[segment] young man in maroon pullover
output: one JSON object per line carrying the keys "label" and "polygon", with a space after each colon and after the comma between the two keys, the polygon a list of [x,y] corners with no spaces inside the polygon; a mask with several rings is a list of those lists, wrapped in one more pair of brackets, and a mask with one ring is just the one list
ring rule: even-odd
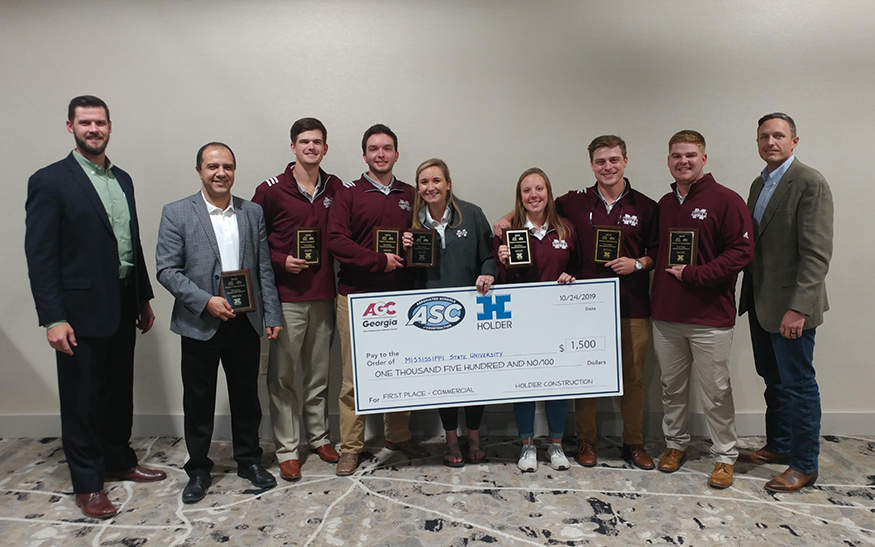
{"label": "young man in maroon pullover", "polygon": [[[327,225],[328,211],[336,192],[342,184],[339,178],[322,170],[321,162],[328,150],[326,127],[317,118],[301,118],[290,129],[291,147],[295,160],[280,174],[261,183],[256,189],[253,201],[263,207],[272,263],[286,327],[275,340],[270,341],[267,381],[270,398],[270,413],[281,477],[286,480],[297,480],[301,477],[299,460],[300,418],[303,413],[309,447],[324,461],[334,464],[340,458],[329,440],[327,408],[330,348],[334,335],[335,320],[334,301],[335,296],[334,263],[327,246]],[[303,407],[300,411],[295,382],[298,360],[302,371]],[[298,250],[299,237],[303,246]]]}
{"label": "young man in maroon pullover", "polygon": [[[556,200],[558,212],[572,222],[577,233],[582,257],[580,277],[585,279],[620,277],[620,301],[623,379],[623,393],[620,403],[623,426],[621,455],[629,464],[644,470],[651,470],[656,466],[643,447],[642,433],[644,400],[643,371],[651,335],[649,285],[649,271],[653,269],[658,245],[657,228],[657,203],[634,188],[624,174],[628,161],[625,141],[616,135],[603,135],[594,139],[587,147],[596,184],[588,188],[570,191]],[[598,398],[587,398],[574,401],[579,445],[577,460],[582,466],[596,466],[597,460],[593,446],[596,438],[596,415]],[[594,238],[596,225],[622,229],[622,247],[618,258],[605,262],[595,262]]]}
{"label": "young man in maroon pullover", "polygon": [[[355,472],[364,447],[365,415],[356,415],[349,325],[348,294],[412,289],[412,280],[403,269],[403,257],[392,253],[376,252],[374,242],[374,230],[375,226],[405,230],[411,226],[415,190],[412,186],[396,179],[393,174],[393,167],[398,158],[397,137],[388,126],[377,124],[366,130],[362,142],[363,157],[369,169],[357,180],[345,183],[337,194],[329,212],[328,227],[328,245],[331,252],[340,264],[337,305],[337,324],[342,346],[342,384],[339,399],[341,438],[341,455],[335,471],[338,476],[350,475]],[[427,457],[429,452],[412,440],[409,428],[410,412],[397,412],[384,414],[386,446],[393,450],[400,450],[409,457],[415,459]]]}
{"label": "young man in maroon pullover", "polygon": [[659,202],[659,245],[652,290],[653,344],[661,369],[664,414],[663,427],[667,448],[658,464],[659,471],[670,473],[676,471],[684,461],[690,438],[688,423],[691,375],[697,379],[716,463],[708,484],[716,488],[726,488],[732,484],[734,463],[737,457],[734,410],[728,365],[735,318],[735,286],[738,273],[751,261],[753,254],[752,222],[743,199],[735,192],[717,183],[711,175],[703,172],[707,160],[704,137],[696,131],[684,130],[675,134],[669,141],[668,167],[675,180],[671,190]]}

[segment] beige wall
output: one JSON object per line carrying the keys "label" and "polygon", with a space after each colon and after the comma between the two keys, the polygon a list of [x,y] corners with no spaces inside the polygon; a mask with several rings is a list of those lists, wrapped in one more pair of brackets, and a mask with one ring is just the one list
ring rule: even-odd
{"label": "beige wall", "polygon": [[[828,280],[832,309],[818,335],[816,359],[824,401],[825,433],[873,433],[875,409],[867,317],[874,301],[868,278],[874,267],[871,222],[865,203],[871,194],[871,152],[864,145],[875,127],[875,33],[875,4],[866,1],[756,2],[647,1],[615,2],[446,1],[295,2],[162,1],[133,3],[90,1],[72,3],[11,1],[0,7],[3,187],[0,277],[6,281],[0,302],[0,436],[57,434],[55,361],[39,327],[29,291],[23,252],[25,184],[31,172],[68,154],[73,142],[64,127],[67,101],[76,94],[93,93],[109,102],[114,123],[109,157],[134,176],[143,236],[150,273],[161,205],[195,191],[199,183],[193,168],[196,147],[209,140],[227,141],[240,160],[235,193],[248,199],[259,181],[278,173],[289,159],[288,128],[300,116],[317,116],[328,125],[330,149],[323,166],[347,180],[363,170],[359,145],[363,129],[378,121],[390,125],[400,136],[399,178],[411,180],[415,166],[426,157],[441,156],[451,166],[456,190],[494,219],[511,208],[515,179],[523,169],[537,164],[550,174],[558,194],[593,183],[584,146],[597,134],[616,133],[628,140],[630,164],[626,172],[636,187],[658,200],[671,182],[665,163],[667,138],[676,130],[694,127],[708,138],[709,168],[718,180],[746,196],[749,183],[763,167],[755,149],[755,122],[762,113],[781,109],[795,117],[799,127],[798,157],[823,172],[836,195],[835,254]],[[178,431],[181,402],[177,337],[168,331],[171,297],[155,281],[157,324],[138,344],[136,403],[139,432]],[[753,370],[746,320],[739,321],[733,351],[733,381],[740,433],[762,432],[762,383]],[[649,410],[659,415],[658,375],[651,369]],[[217,412],[228,413],[224,398]]]}

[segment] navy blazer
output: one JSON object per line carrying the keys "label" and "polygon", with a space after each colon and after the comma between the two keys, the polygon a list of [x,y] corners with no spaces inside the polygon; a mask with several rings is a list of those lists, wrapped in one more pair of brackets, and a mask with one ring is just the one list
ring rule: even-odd
{"label": "navy blazer", "polygon": [[[118,330],[120,317],[119,265],[118,246],[104,206],[86,173],[71,152],[67,157],[40,170],[29,178],[27,192],[25,249],[31,286],[40,326],[66,319],[78,336],[110,336]],[[137,303],[141,304],[151,299],[153,294],[146,269],[140,239],[133,185],[130,175],[114,165],[112,171],[127,199],[131,220],[131,240],[134,247],[134,282],[137,293]]]}

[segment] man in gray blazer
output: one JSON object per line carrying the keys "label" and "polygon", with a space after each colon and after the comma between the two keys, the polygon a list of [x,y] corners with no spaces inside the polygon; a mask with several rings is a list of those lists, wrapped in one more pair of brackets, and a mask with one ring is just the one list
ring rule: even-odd
{"label": "man in gray blazer", "polygon": [[[208,456],[213,427],[218,364],[221,359],[227,380],[231,412],[234,457],[238,465],[238,476],[249,479],[257,488],[270,488],[276,485],[275,478],[261,466],[262,450],[259,443],[258,430],[262,415],[257,389],[261,334],[264,330],[271,340],[282,330],[283,319],[270,260],[263,214],[260,205],[230,195],[237,163],[233,153],[224,143],[211,142],[201,147],[197,155],[197,171],[204,187],[194,195],[164,206],[160,223],[156,255],[157,279],[175,297],[170,330],[181,335],[184,421],[184,431],[189,457],[185,469],[190,479],[182,494],[183,503],[194,503],[204,498],[211,483],[210,473],[213,463]],[[219,295],[223,272],[241,273],[247,270],[252,292],[243,296],[241,306],[231,306],[231,299]]]}
{"label": "man in gray blazer", "polygon": [[795,122],[785,113],[771,113],[759,119],[757,140],[760,155],[767,164],[761,175],[753,181],[748,201],[755,228],[755,252],[753,261],[745,271],[742,292],[740,314],[748,310],[752,342],[757,372],[765,380],[766,420],[767,441],[765,447],[739,455],[739,461],[751,463],[789,463],[786,471],[764,485],[767,490],[775,492],[791,492],[813,483],[817,477],[821,412],[820,398],[813,362],[816,327],[822,323],[824,313],[828,308],[825,280],[832,252],[833,226],[833,202],[829,186],[819,172],[801,163],[792,153],[798,143]]}

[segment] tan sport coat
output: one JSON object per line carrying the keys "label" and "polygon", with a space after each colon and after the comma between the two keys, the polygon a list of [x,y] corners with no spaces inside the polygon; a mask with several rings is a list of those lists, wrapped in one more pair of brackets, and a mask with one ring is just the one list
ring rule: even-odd
{"label": "tan sport coat", "polygon": [[[783,316],[789,308],[806,315],[805,330],[822,324],[824,312],[829,309],[825,284],[833,247],[833,202],[830,189],[824,177],[816,170],[803,164],[796,158],[778,184],[765,210],[760,223],[756,225],[754,258],[744,273],[739,316],[754,306],[760,324],[767,332],[778,333]],[[752,215],[764,183],[761,175],[753,181],[747,203]]]}

